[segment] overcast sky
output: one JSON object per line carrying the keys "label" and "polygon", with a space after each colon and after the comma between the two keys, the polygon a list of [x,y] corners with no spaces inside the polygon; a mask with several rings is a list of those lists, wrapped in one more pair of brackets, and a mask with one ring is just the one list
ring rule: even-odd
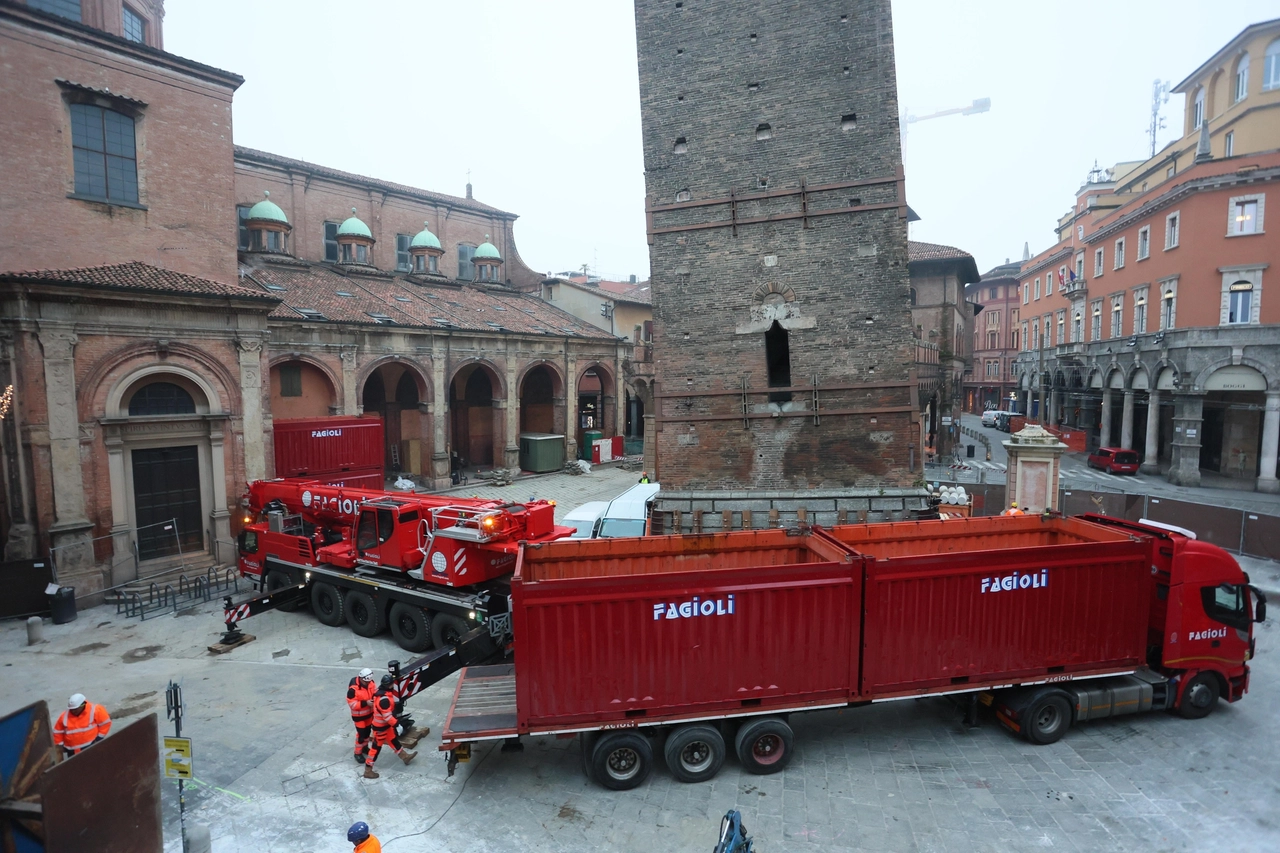
{"label": "overcast sky", "polygon": [[[247,80],[234,97],[236,143],[365,175],[462,196],[470,169],[477,199],[520,215],[514,229],[522,259],[539,271],[561,271],[587,264],[610,278],[648,274],[634,17],[628,0],[273,0],[167,0],[164,25],[166,50],[243,75]],[[1248,24],[1280,16],[1278,0],[1119,2],[896,0],[893,4],[900,105],[917,117],[989,96],[991,112],[915,123],[908,134],[905,154],[908,201],[923,220],[912,226],[912,239],[958,246],[974,255],[982,272],[1020,254],[1026,241],[1034,254],[1054,242],[1053,227],[1092,165],[1146,157],[1152,80],[1179,82]],[[1182,96],[1170,97],[1162,146],[1181,128]]]}

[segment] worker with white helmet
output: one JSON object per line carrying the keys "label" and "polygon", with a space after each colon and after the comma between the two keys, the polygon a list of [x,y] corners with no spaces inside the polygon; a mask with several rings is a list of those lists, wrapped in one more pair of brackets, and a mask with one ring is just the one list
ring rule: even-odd
{"label": "worker with white helmet", "polygon": [[354,755],[356,763],[361,764],[365,763],[365,754],[368,747],[374,711],[373,700],[377,689],[373,680],[373,671],[367,667],[360,670],[358,674],[350,680],[347,695],[347,699],[356,733]]}
{"label": "worker with white helmet", "polygon": [[104,706],[89,702],[83,694],[77,693],[69,697],[67,710],[62,713],[55,722],[53,733],[54,742],[63,752],[66,757],[74,756],[107,736],[111,727],[111,720]]}

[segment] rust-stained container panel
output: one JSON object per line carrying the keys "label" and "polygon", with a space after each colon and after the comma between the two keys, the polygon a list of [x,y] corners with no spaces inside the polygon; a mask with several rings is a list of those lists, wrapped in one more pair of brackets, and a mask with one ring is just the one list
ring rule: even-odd
{"label": "rust-stained container panel", "polygon": [[721,534],[562,542],[523,548],[513,583],[514,629],[518,640],[517,705],[521,730],[653,718],[723,714],[779,707],[795,707],[845,703],[856,679],[860,570],[842,549],[819,537],[772,530]]}
{"label": "rust-stained container panel", "polygon": [[1139,665],[1144,661],[1150,590],[1151,540],[1074,519],[1026,516],[837,527],[826,533],[853,550],[877,559],[867,562],[861,694],[868,698],[1005,681],[1034,680]]}

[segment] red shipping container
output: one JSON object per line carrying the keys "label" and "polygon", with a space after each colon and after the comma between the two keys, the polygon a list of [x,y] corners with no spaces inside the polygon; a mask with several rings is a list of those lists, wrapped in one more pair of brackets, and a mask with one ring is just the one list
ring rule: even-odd
{"label": "red shipping container", "polygon": [[741,712],[756,706],[816,707],[845,704],[856,670],[857,621],[849,616],[859,613],[860,571],[840,548],[820,538],[770,530],[689,537],[578,540],[523,547],[513,581],[513,628],[520,647],[516,684],[519,727],[558,726],[632,718]]}
{"label": "red shipping container", "polygon": [[865,698],[904,695],[996,681],[1053,680],[1054,674],[1132,668],[1145,664],[1148,615],[1151,601],[1150,540],[1074,519],[1043,520],[1031,516],[973,519],[962,523],[931,521],[835,527],[823,533],[867,557],[861,693]]}
{"label": "red shipping container", "polygon": [[375,472],[380,476],[374,488],[382,489],[381,475],[384,469],[384,434],[382,420],[376,417],[339,417],[277,420],[273,423],[276,477],[319,477],[360,471],[365,476]]}

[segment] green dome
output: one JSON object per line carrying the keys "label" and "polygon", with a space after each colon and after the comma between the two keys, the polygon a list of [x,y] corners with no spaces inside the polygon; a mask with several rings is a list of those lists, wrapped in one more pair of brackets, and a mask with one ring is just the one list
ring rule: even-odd
{"label": "green dome", "polygon": [[357,211],[353,206],[352,211],[353,216],[342,222],[337,231],[337,236],[347,235],[364,237],[373,240],[371,232],[366,224],[353,214]]}
{"label": "green dome", "polygon": [[418,248],[441,249],[441,245],[439,240],[429,229],[429,223],[424,222],[424,229],[414,236],[410,244],[410,248]]}
{"label": "green dome", "polygon": [[257,202],[249,211],[246,220],[272,221],[278,222],[288,225],[287,217],[281,208],[269,200],[269,190],[264,195],[264,200]]}
{"label": "green dome", "polygon": [[499,252],[495,246],[489,242],[489,235],[486,235],[486,241],[477,247],[473,255],[473,260],[493,260],[501,262],[502,260]]}

